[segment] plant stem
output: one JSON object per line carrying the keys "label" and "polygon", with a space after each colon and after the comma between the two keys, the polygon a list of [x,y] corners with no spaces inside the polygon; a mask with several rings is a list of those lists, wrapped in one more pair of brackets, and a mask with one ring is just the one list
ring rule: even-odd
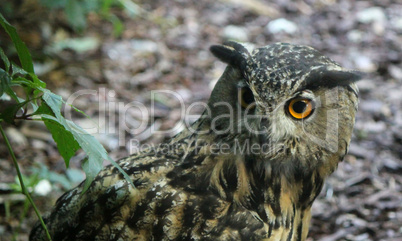
{"label": "plant stem", "polygon": [[25,115],[27,116],[15,116],[14,119],[29,120],[34,120],[30,117],[28,116],[30,115]]}
{"label": "plant stem", "polygon": [[25,195],[32,206],[41,223],[41,224],[45,231],[47,237],[49,241],[51,241],[51,237],[38,209],[37,208],[31,197],[24,184],[21,172],[14,153],[9,141],[1,125],[0,126],[0,131],[5,141],[7,147],[12,158],[13,163],[17,172],[18,178],[20,182],[22,193]]}

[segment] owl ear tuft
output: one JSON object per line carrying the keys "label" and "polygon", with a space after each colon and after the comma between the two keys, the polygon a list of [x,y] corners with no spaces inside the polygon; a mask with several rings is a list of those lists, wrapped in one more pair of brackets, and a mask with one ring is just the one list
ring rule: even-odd
{"label": "owl ear tuft", "polygon": [[316,71],[312,71],[305,81],[304,85],[299,88],[304,89],[304,88],[309,89],[316,89],[322,87],[332,88],[338,86],[346,86],[358,81],[368,74],[366,73],[354,70],[339,70],[317,69]]}
{"label": "owl ear tuft", "polygon": [[361,79],[366,75],[366,73],[360,71],[354,70],[352,70],[332,71],[334,70],[330,71],[326,71],[322,74],[322,78],[327,79],[327,81],[331,81],[336,83],[341,86],[350,84],[356,82]]}
{"label": "owl ear tuft", "polygon": [[230,65],[235,68],[244,69],[247,63],[247,59],[249,58],[250,54],[246,47],[242,44],[233,41],[229,41],[227,42],[226,42],[222,45],[214,45],[210,47],[210,50],[214,55],[216,57],[222,61]]}

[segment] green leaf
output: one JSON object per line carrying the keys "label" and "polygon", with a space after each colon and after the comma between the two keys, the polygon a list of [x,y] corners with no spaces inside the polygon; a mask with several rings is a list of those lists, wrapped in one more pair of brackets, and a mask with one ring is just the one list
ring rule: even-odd
{"label": "green leaf", "polygon": [[71,121],[66,120],[61,114],[60,110],[62,106],[62,98],[46,89],[41,89],[44,93],[42,98],[45,102],[51,109],[55,116],[55,121],[62,125],[65,129],[71,133],[73,137],[78,143],[88,156],[88,160],[83,163],[83,168],[87,176],[84,187],[84,191],[88,188],[93,179],[99,172],[103,167],[103,160],[107,159],[108,157],[107,153],[103,146],[91,135]]}
{"label": "green leaf", "polygon": [[102,3],[100,11],[101,9],[101,14],[106,15],[110,14],[110,9],[112,5],[114,2],[114,0],[104,0]]}
{"label": "green leaf", "polygon": [[85,9],[82,5],[78,0],[69,0],[66,5],[65,7],[65,11],[67,18],[67,19],[72,26],[76,29],[81,30],[85,28],[86,26],[86,14]]}
{"label": "green leaf", "polygon": [[63,187],[65,189],[71,189],[72,187],[71,183],[66,176],[52,171],[49,171],[48,175],[48,179],[52,184],[56,183],[60,183]]}
{"label": "green leaf", "polygon": [[82,148],[86,153],[88,157],[87,161],[84,161],[82,166],[87,176],[87,180],[85,181],[84,188],[84,192],[88,188],[93,179],[99,172],[103,167],[103,161],[109,158],[108,154],[102,145],[96,140],[94,136],[91,135],[71,121],[67,121],[70,129],[75,138]]}
{"label": "green leaf", "polygon": [[[68,190],[72,188],[72,186],[73,182],[69,180],[69,178],[65,175],[49,170],[49,169],[46,165],[39,163],[38,162],[38,167],[32,167],[31,172],[32,170],[32,174],[36,174],[40,180],[44,179],[49,180],[52,184],[58,183],[62,185],[64,189]],[[66,169],[66,174],[70,172],[70,171],[75,169]]]}
{"label": "green leaf", "polygon": [[[70,159],[80,147],[79,143],[75,139],[71,131],[64,126],[57,117],[54,117],[55,113],[51,107],[49,107],[48,102],[42,104],[34,114],[40,116],[51,133],[54,140],[55,140],[58,149],[65,162],[67,168],[68,168]],[[56,103],[54,107],[56,109],[57,107],[59,112],[61,117],[60,109],[61,107],[61,97],[57,95],[53,94],[52,97],[55,100],[51,101]],[[62,117],[63,121],[65,119]]]}
{"label": "green leaf", "polygon": [[40,3],[44,6],[49,8],[53,8],[54,9],[64,7],[66,5],[68,0],[56,0],[58,1],[52,0],[40,0]]}
{"label": "green leaf", "polygon": [[14,122],[15,117],[18,111],[24,106],[31,101],[29,100],[19,103],[17,103],[8,107],[1,113],[0,114],[0,119],[1,119],[8,123],[13,124]]}
{"label": "green leaf", "polygon": [[18,35],[15,28],[11,25],[10,25],[0,12],[0,23],[12,40],[16,49],[22,66],[24,70],[30,73],[34,73],[34,71],[32,59],[27,47],[26,46],[22,41]]}
{"label": "green leaf", "polygon": [[102,5],[102,1],[94,0],[88,0],[80,3],[83,8],[85,8],[86,12],[95,11],[99,10],[103,4]]}
{"label": "green leaf", "polygon": [[9,60],[5,54],[2,48],[0,46],[0,57],[2,60],[5,66],[6,73],[7,72],[8,72],[10,68],[10,64]]}
{"label": "green leaf", "polygon": [[44,115],[48,115],[53,117],[49,119],[51,119],[55,118],[53,113],[49,106],[45,103],[42,103],[32,115],[40,115],[38,116]]}
{"label": "green leaf", "polygon": [[32,73],[29,73],[29,76],[32,78],[33,82],[37,88],[41,87],[42,88],[46,88],[46,83],[39,79],[36,74]]}
{"label": "green leaf", "polygon": [[55,115],[58,120],[65,121],[64,117],[61,114],[61,108],[63,103],[62,98],[61,96],[55,94],[48,90],[43,88],[39,88],[43,93],[43,94],[42,98],[45,102],[50,108]]}
{"label": "green leaf", "polygon": [[0,68],[0,82],[1,80],[0,89],[0,96],[2,96],[5,91],[9,88],[10,88],[9,86],[11,81],[10,77],[6,71]]}
{"label": "green leaf", "polygon": [[111,21],[113,25],[113,35],[116,37],[120,37],[124,29],[124,26],[122,22],[116,15],[112,14],[109,18],[109,21]]}
{"label": "green leaf", "polygon": [[20,103],[22,99],[18,97],[17,96],[15,92],[10,88],[7,88],[4,90],[6,94],[7,94],[11,97],[18,103]]}
{"label": "green leaf", "polygon": [[[35,174],[28,176],[22,175],[22,178],[24,183],[27,188],[33,188],[38,184],[40,180],[37,174]],[[16,192],[22,192],[21,184],[19,179],[16,175],[15,178],[15,183],[10,184],[10,187]]]}
{"label": "green leaf", "polygon": [[122,173],[127,181],[133,186],[134,185],[129,177],[121,168],[118,164],[109,157],[106,151],[102,145],[95,139],[95,137],[86,132],[86,131],[71,121],[65,119],[61,114],[60,110],[62,106],[62,98],[46,89],[40,88],[44,92],[42,98],[52,111],[55,116],[54,120],[61,124],[66,130],[70,131],[74,138],[78,143],[87,155],[87,159],[83,162],[82,167],[85,172],[87,177],[84,186],[83,191],[85,192],[94,178],[100,171],[103,167],[103,160],[109,160]]}
{"label": "green leaf", "polygon": [[12,64],[12,72],[11,76],[21,75],[24,76],[28,74],[29,73],[20,67],[14,64]]}
{"label": "green leaf", "polygon": [[66,170],[66,174],[70,182],[75,186],[75,185],[80,183],[85,179],[85,175],[83,174],[81,170],[71,168]]}
{"label": "green leaf", "polygon": [[70,131],[66,130],[66,128],[62,125],[57,122],[57,119],[53,119],[49,118],[50,116],[45,115],[41,115],[43,121],[46,126],[51,133],[54,140],[55,140],[58,149],[65,162],[67,168],[69,167],[69,163],[70,159],[74,156],[75,152],[80,149],[80,146]]}
{"label": "green leaf", "polygon": [[[30,76],[32,79],[32,81],[24,77],[15,77],[11,82],[11,84],[24,85],[31,88],[35,91],[35,96],[42,93],[43,91],[41,90],[45,89],[46,85],[46,83],[45,83],[39,79],[38,78],[35,74],[29,74],[29,78]],[[14,70],[14,66],[13,64],[13,68]]]}
{"label": "green leaf", "polygon": [[[20,102],[19,99],[14,91],[11,87],[11,86],[15,85],[8,71],[6,71],[0,68],[0,82],[1,80],[0,89],[0,95],[1,97],[4,93],[4,92],[14,99],[18,104]],[[20,69],[23,71],[25,70]],[[9,66],[8,67],[9,69]]]}
{"label": "green leaf", "polygon": [[96,158],[99,158],[93,155],[90,155],[83,161],[82,166],[83,169],[86,174],[86,177],[83,188],[83,192],[85,192],[89,187],[92,182],[92,181],[100,171],[102,168],[103,167],[99,167],[98,163],[99,159]]}
{"label": "green leaf", "polygon": [[14,78],[11,82],[11,85],[21,85],[25,88],[28,87],[35,90],[35,89],[39,88],[43,89],[44,88],[40,87],[32,81],[29,80],[25,78],[20,77],[16,77],[18,78]]}

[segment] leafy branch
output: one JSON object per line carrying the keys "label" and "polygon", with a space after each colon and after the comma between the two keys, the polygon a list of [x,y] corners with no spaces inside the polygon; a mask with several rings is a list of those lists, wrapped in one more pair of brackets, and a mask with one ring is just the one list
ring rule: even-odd
{"label": "leafy branch", "polygon": [[[65,103],[60,96],[55,94],[46,88],[46,84],[34,73],[33,62],[27,47],[20,39],[14,27],[8,23],[6,19],[0,13],[0,23],[12,40],[17,51],[21,66],[10,62],[3,50],[0,47],[0,58],[4,65],[4,69],[0,67],[0,98],[9,98],[14,102],[0,113],[0,123],[5,122],[10,124],[14,124],[15,120],[36,120],[43,121],[56,143],[59,151],[64,160],[67,168],[71,158],[75,155],[76,151],[81,148],[87,155],[82,167],[86,174],[86,178],[83,190],[86,191],[94,178],[102,168],[103,160],[108,160],[119,169],[129,183],[134,186],[128,175],[124,172],[116,162],[110,158],[102,145],[92,136],[73,122],[64,118],[61,111]],[[7,145],[19,178],[22,192],[27,198],[33,207],[47,233],[49,240],[51,239],[37,209],[24,184],[18,164],[11,146],[1,126],[0,131]],[[13,88],[21,88],[25,91],[25,96],[18,96]]]}

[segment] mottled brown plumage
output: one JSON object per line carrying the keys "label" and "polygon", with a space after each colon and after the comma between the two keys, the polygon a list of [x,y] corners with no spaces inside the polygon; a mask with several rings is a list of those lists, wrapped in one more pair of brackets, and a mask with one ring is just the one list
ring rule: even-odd
{"label": "mottled brown plumage", "polygon": [[[305,240],[308,230],[312,203],[321,190],[325,178],[334,171],[347,152],[351,136],[357,104],[357,89],[354,83],[359,77],[357,72],[345,70],[331,60],[310,47],[279,43],[252,50],[245,45],[229,41],[224,45],[211,47],[211,53],[229,65],[212,92],[207,109],[198,121],[161,146],[138,153],[117,161],[131,178],[136,188],[129,185],[115,167],[109,166],[99,173],[86,193],[81,194],[83,184],[61,196],[51,213],[44,218],[54,240],[245,240],[294,241]],[[45,240],[45,234],[38,223],[31,232],[30,240]],[[305,103],[311,103],[312,110],[299,120],[297,115],[306,112],[309,106]],[[293,109],[289,109],[293,99],[297,101]]]}

